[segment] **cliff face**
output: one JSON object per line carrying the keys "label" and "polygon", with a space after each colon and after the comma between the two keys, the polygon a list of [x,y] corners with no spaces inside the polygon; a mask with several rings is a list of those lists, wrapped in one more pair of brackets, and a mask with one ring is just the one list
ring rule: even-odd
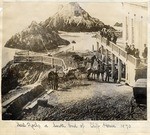
{"label": "cliff face", "polygon": [[[21,86],[19,87],[26,85],[33,84],[39,80],[40,78],[42,81],[42,75],[44,75],[44,73],[49,71],[50,67],[46,66],[47,65],[43,65],[40,63],[13,63],[13,61],[10,61],[2,70],[2,94],[6,94],[7,93],[11,90],[15,89],[17,86]],[[44,71],[41,70],[45,69],[44,70]]]}
{"label": "cliff face", "polygon": [[29,26],[25,29],[19,33],[16,34],[9,39],[5,45],[5,47],[14,48],[25,50],[28,50],[36,52],[43,52],[52,49],[56,48],[60,45],[68,45],[69,43],[69,41],[62,39],[55,30],[51,29],[47,29],[41,25],[33,21],[30,26]]}
{"label": "cliff face", "polygon": [[50,18],[48,18],[44,23],[43,21],[43,26],[47,27],[45,28],[50,28],[52,27],[58,30],[65,31],[71,31],[76,32],[83,31],[97,31],[101,29],[104,25],[105,24],[98,19],[92,17],[83,9],[80,6],[77,2],[71,2],[67,4],[63,6],[62,6],[56,14]]}

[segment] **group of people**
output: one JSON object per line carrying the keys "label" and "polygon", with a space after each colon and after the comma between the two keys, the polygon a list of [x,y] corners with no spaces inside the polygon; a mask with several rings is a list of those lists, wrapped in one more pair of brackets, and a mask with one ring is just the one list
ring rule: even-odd
{"label": "group of people", "polygon": [[[97,75],[97,77],[98,81],[100,76],[101,78],[101,80],[107,82],[111,81],[110,80],[111,72],[111,66],[109,64],[105,64],[105,62],[101,60],[94,55],[95,56],[91,57],[91,66],[88,70],[87,74],[87,78],[90,79],[90,75],[92,75],[92,78],[93,76],[95,80],[95,75]],[[112,78],[113,76],[113,80],[115,84],[116,83],[118,79],[118,70],[115,66],[114,64],[114,72]],[[97,65],[95,68],[93,64],[94,64],[94,61],[98,62],[97,63]]]}
{"label": "group of people", "polygon": [[100,34],[101,36],[106,38],[107,40],[107,44],[108,46],[110,41],[111,41],[116,44],[117,40],[117,37],[114,32],[113,32],[109,29],[103,28],[100,32]]}
{"label": "group of people", "polygon": [[[140,58],[139,54],[139,52],[140,54],[139,49],[135,48],[134,45],[130,45],[130,47],[127,42],[126,45],[125,50],[127,53],[128,54],[135,56],[133,57]],[[144,50],[142,54],[143,58],[147,58],[147,48],[145,43],[144,46]]]}
{"label": "group of people", "polygon": [[51,89],[57,90],[58,88],[58,84],[59,78],[56,68],[55,71],[50,71],[48,75],[48,80],[50,88]]}
{"label": "group of people", "polygon": [[125,50],[127,53],[128,54],[135,56],[133,57],[140,58],[139,55],[139,49],[135,48],[134,45],[130,45],[130,47],[127,42],[126,45]]}

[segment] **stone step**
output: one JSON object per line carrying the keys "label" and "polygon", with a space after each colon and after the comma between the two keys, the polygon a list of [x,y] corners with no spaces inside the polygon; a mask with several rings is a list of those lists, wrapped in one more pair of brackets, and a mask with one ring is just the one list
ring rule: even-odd
{"label": "stone step", "polygon": [[20,94],[14,96],[7,100],[2,103],[2,107],[4,107],[4,108],[11,104],[13,101],[23,94],[24,93],[20,93]]}
{"label": "stone step", "polygon": [[33,85],[28,85],[29,90],[28,90],[24,92],[22,92],[14,96],[7,100],[2,103],[2,107],[6,108],[8,105],[9,105],[16,99],[22,95],[25,94],[31,90],[32,86]]}
{"label": "stone step", "polygon": [[[27,104],[23,109],[24,110],[29,110],[33,108],[37,105],[38,101],[38,99],[46,99],[48,95],[54,91],[55,90],[49,89],[51,90],[46,90],[46,94],[45,92],[41,94],[38,98],[34,99],[34,101]],[[44,95],[44,93],[45,93],[45,94]]]}

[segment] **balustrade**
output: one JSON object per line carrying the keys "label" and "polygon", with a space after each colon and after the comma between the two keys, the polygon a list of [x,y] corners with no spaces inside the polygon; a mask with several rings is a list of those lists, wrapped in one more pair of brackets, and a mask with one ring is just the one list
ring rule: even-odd
{"label": "balustrade", "polygon": [[110,41],[110,44],[109,45],[105,44],[107,43],[107,40],[104,36],[102,39],[100,35],[98,35],[98,38],[101,39],[101,42],[104,43],[103,46],[106,45],[104,46],[108,48],[109,46],[110,50],[111,50],[115,52],[117,55],[118,53],[118,57],[121,56],[125,59],[127,60],[125,61],[128,61],[135,65],[135,67],[138,65],[139,61],[139,59],[134,57],[134,56],[127,54],[127,52],[123,49],[117,45]]}
{"label": "balustrade", "polygon": [[41,56],[34,56],[30,55],[32,56],[28,55],[18,55],[14,56],[14,62],[39,62],[44,63],[54,66],[58,65],[56,66],[60,66],[64,69],[67,68],[65,63],[63,59],[55,58],[56,57]]}

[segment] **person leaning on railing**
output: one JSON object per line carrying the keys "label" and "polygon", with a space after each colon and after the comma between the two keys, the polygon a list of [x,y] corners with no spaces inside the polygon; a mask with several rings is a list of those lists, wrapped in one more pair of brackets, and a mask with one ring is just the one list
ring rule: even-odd
{"label": "person leaning on railing", "polygon": [[129,43],[126,43],[125,52],[126,50],[127,54],[130,54],[130,48],[128,44]]}
{"label": "person leaning on railing", "polygon": [[[129,54],[135,56],[135,52],[137,50],[135,49],[134,45],[129,46],[126,42],[125,52],[126,50],[127,54]],[[136,55],[137,57],[138,54],[138,50]]]}
{"label": "person leaning on railing", "polygon": [[111,34],[113,34],[112,38],[113,36],[112,41],[112,42],[116,44],[117,40],[117,37],[114,32]]}
{"label": "person leaning on railing", "polygon": [[108,31],[107,35],[106,39],[107,37],[107,44],[108,46],[111,40],[111,35]]}
{"label": "person leaning on railing", "polygon": [[135,49],[135,54],[133,55],[137,58],[141,58],[139,56],[139,50],[137,49]]}
{"label": "person leaning on railing", "polygon": [[131,45],[130,50],[130,54],[134,56],[135,54],[135,49],[134,45]]}

